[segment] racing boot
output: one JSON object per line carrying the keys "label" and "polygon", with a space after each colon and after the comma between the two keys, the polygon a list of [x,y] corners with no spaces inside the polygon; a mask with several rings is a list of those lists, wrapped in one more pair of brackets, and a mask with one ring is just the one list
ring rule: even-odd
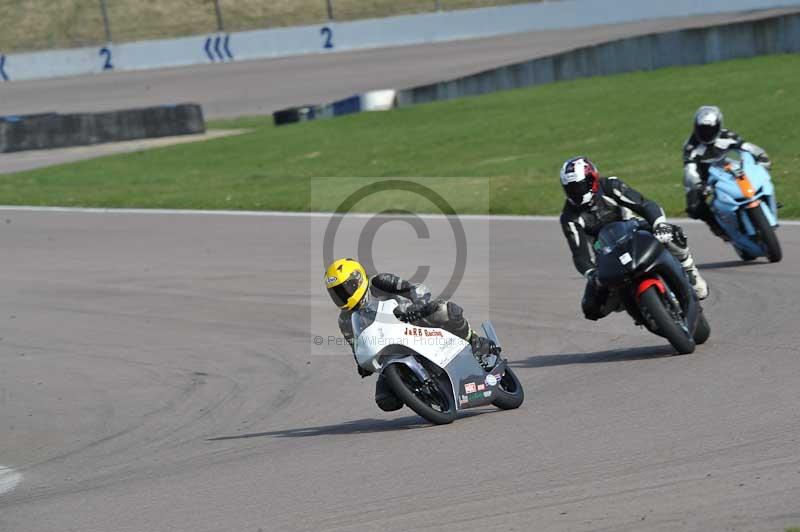
{"label": "racing boot", "polygon": [[707,283],[700,274],[698,269],[692,256],[690,254],[688,258],[681,262],[682,267],[687,275],[694,290],[699,300],[707,299],[709,291]]}
{"label": "racing boot", "polygon": [[502,349],[491,340],[480,336],[473,331],[469,340],[472,347],[473,354],[483,368],[488,372],[497,365],[498,359]]}

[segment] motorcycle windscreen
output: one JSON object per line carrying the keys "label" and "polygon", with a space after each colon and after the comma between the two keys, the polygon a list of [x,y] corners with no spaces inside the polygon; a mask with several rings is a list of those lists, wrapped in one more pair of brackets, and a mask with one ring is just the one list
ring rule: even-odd
{"label": "motorcycle windscreen", "polygon": [[618,247],[625,243],[636,231],[639,226],[639,222],[635,220],[614,222],[607,225],[599,232],[595,247],[595,251],[599,254],[605,254],[612,253]]}
{"label": "motorcycle windscreen", "polygon": [[636,233],[632,241],[632,252],[633,260],[632,267],[634,271],[645,270],[655,262],[661,253],[665,251],[664,247],[650,232],[642,231]]}
{"label": "motorcycle windscreen", "polygon": [[605,284],[614,285],[621,283],[631,270],[633,266],[634,258],[631,252],[631,243],[640,222],[632,220],[610,223],[600,231],[595,246],[596,259],[600,281]]}

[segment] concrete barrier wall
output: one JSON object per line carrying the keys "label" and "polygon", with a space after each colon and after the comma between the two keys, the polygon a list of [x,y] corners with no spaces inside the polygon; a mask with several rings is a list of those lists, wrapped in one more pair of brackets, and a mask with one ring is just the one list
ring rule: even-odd
{"label": "concrete barrier wall", "polygon": [[5,55],[0,51],[0,81],[22,80],[118,71],[126,71],[287,56],[375,48],[484,37],[530,31],[619,23],[667,17],[689,16],[792,6],[800,6],[799,0],[561,0],[559,1],[394,17],[320,25],[201,36],[167,40],[114,44],[98,47]]}
{"label": "concrete barrier wall", "polygon": [[800,14],[795,14],[707,28],[676,31],[630,38],[583,48],[557,55],[506,66],[452,80],[399,91],[397,97],[398,105],[403,106],[476,95],[579,78],[649,70],[674,66],[704,64],[726,60],[771,54],[800,52]]}

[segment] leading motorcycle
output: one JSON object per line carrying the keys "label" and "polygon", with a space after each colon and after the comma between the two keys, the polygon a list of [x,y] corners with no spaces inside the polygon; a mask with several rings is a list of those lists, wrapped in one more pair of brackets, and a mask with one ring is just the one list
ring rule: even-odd
{"label": "leading motorcycle", "polygon": [[[351,317],[355,339],[355,356],[358,364],[371,372],[382,374],[391,390],[403,403],[425,419],[435,424],[451,424],[462,410],[491,404],[501,409],[516,409],[523,403],[524,395],[522,385],[505,360],[498,357],[490,368],[484,368],[473,354],[470,343],[440,328],[418,327],[399,321],[393,312],[399,303],[392,299],[370,303],[364,308],[353,312]],[[486,337],[500,345],[493,325],[488,321],[481,325]]]}

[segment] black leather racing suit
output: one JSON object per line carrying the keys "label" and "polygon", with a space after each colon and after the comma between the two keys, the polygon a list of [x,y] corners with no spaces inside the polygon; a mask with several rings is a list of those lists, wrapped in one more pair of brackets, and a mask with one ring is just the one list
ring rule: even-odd
{"label": "black leather racing suit", "polygon": [[700,219],[707,223],[713,232],[722,236],[723,232],[707,202],[707,186],[710,164],[720,158],[729,149],[739,149],[751,153],[759,163],[769,168],[770,162],[765,150],[754,144],[745,141],[735,132],[723,129],[717,139],[711,144],[705,144],[699,141],[693,134],[686,142],[683,150],[684,172],[684,183],[686,195],[687,213],[691,218]]}
{"label": "black leather racing suit", "polygon": [[[404,312],[414,311],[421,315],[419,319],[410,322],[414,326],[440,328],[468,341],[472,339],[472,332],[469,324],[463,316],[463,308],[452,302],[441,300],[431,300],[431,294],[424,285],[411,283],[393,274],[384,273],[371,277],[368,298],[375,300],[395,299],[398,303],[398,310]],[[387,411],[396,410],[404,406],[388,388],[381,375],[376,382],[375,400],[380,408]],[[354,333],[351,319],[352,311],[341,311],[338,322],[341,333],[353,349]],[[358,365],[358,372],[363,377],[372,374]]]}
{"label": "black leather racing suit", "polygon": [[[586,318],[592,320],[599,320],[619,307],[619,298],[606,287],[599,285],[594,276],[596,265],[593,247],[599,233],[606,224],[632,218],[633,213],[644,219],[652,226],[665,223],[665,216],[661,207],[653,201],[646,199],[643,195],[615,177],[600,178],[598,191],[589,205],[583,206],[576,206],[566,200],[560,220],[564,234],[568,242],[576,269],[588,279],[582,302],[583,311]],[[665,246],[681,263],[685,270],[694,267],[694,262],[691,256],[684,233],[679,226],[668,225],[674,238]]]}

